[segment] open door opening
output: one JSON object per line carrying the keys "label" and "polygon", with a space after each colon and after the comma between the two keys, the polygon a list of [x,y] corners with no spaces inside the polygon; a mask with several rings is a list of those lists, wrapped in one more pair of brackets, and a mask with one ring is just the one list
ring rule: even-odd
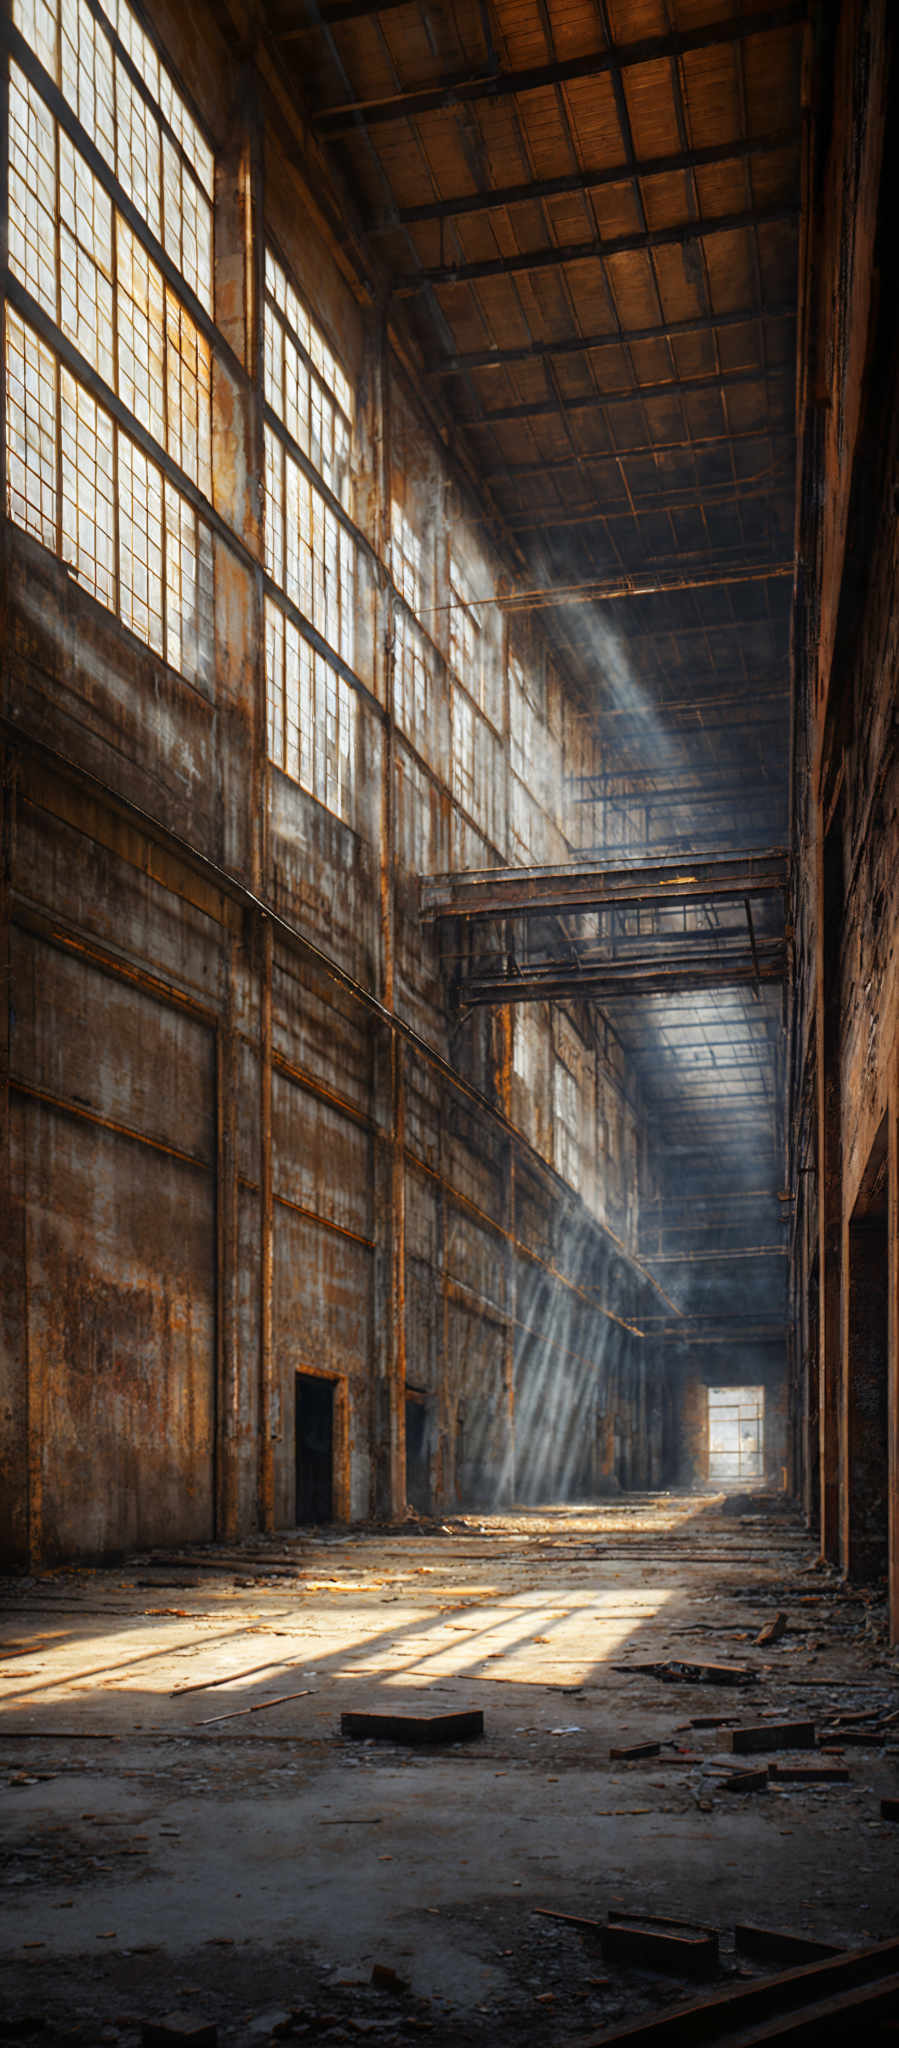
{"label": "open door opening", "polygon": [[296,1376],[295,1417],[296,1461],[296,1492],[295,1523],[324,1523],[333,1519],[334,1487],[334,1407],[335,1387],[332,1381],[315,1375],[298,1372]]}
{"label": "open door opening", "polygon": [[760,1386],[710,1387],[708,1391],[708,1414],[709,1480],[717,1484],[743,1486],[762,1483],[764,1475],[764,1388]]}
{"label": "open door opening", "polygon": [[887,1178],[887,1124],[884,1118],[871,1152],[848,1230],[848,1323],[844,1394],[844,1463],[842,1561],[848,1576],[861,1581],[876,1579],[887,1571],[889,1532],[888,1411],[888,1356],[889,1284]]}
{"label": "open door opening", "polygon": [[420,1513],[429,1514],[432,1506],[431,1493],[429,1409],[426,1397],[408,1390],[405,1403],[406,1470],[406,1502]]}

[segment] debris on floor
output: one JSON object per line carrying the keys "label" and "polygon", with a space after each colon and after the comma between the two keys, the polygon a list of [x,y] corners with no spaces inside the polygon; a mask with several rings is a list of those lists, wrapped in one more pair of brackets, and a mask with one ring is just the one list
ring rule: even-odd
{"label": "debris on floor", "polygon": [[[0,1780],[8,1789],[0,1877],[0,1989],[6,2038],[32,2048],[25,2022],[39,2019],[41,2048],[142,2048],[142,2023],[216,2027],[219,2048],[263,2048],[270,2041],[401,2046],[419,2034],[434,2048],[562,2048],[613,2028],[644,2026],[699,1994],[691,1968],[706,1967],[708,1930],[717,1927],[721,1991],[750,1988],[793,1955],[754,1956],[736,1946],[734,1925],[781,1927],[836,1951],[899,1933],[899,1663],[882,1634],[884,1606],[820,1571],[798,1517],[724,1518],[719,1500],[672,1494],[459,1518],[451,1534],[377,1529],[288,1532],[179,1556],[182,1608],[149,1613],[136,1581],[151,1576],[150,1563],[50,1573],[0,1586],[3,1652]],[[792,1625],[773,1658],[747,1650],[752,1712],[740,1687],[712,1698],[706,1671],[734,1673],[727,1644],[779,1613],[812,1620],[818,1653],[795,1655]],[[764,1731],[765,1754],[741,1753],[733,1740],[748,1723]],[[337,1732],[354,1715],[383,1717],[387,1735]],[[798,1722],[811,1732],[805,1756],[785,1745],[782,1729]],[[685,1634],[702,1624],[702,1655],[680,1659]],[[675,1694],[655,1673],[675,1666]],[[426,1739],[408,1742],[410,1716]],[[476,1740],[460,1730],[477,1715]]]}

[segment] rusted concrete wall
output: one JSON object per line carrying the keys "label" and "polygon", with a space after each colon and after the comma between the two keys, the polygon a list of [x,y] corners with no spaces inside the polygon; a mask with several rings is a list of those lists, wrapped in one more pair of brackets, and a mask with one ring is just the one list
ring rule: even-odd
{"label": "rusted concrete wall", "polygon": [[[213,376],[215,606],[209,680],[187,680],[122,628],[45,549],[7,521],[3,537],[3,784],[0,953],[9,977],[2,1049],[2,1549],[8,1560],[38,1562],[293,1521],[296,1373],[322,1374],[336,1386],[334,1512],[342,1518],[399,1510],[404,1502],[405,1385],[428,1404],[429,1493],[434,1506],[665,1478],[665,1450],[639,1324],[654,1290],[604,1225],[629,1242],[636,1227],[641,1114],[616,1043],[585,1015],[533,1014],[529,1055],[502,1018],[453,1019],[439,949],[417,922],[419,872],[568,854],[574,831],[564,776],[584,769],[584,726],[540,637],[516,638],[497,605],[486,606],[479,647],[480,775],[469,802],[453,763],[450,607],[454,572],[477,598],[508,588],[508,569],[486,544],[480,515],[390,347],[377,306],[359,299],[332,229],[334,194],[306,187],[278,78],[245,69],[214,10],[159,8],[150,13],[216,144],[216,337]],[[337,816],[267,758],[261,557],[260,255],[265,224],[349,376],[357,401],[352,513],[357,535],[354,786],[348,816]],[[432,705],[426,729],[411,737],[397,718],[395,524],[399,507],[422,534]],[[552,1111],[554,1065],[564,1052],[583,1111],[577,1195],[565,1190]],[[510,710],[511,652],[525,677],[526,705]]]}
{"label": "rusted concrete wall", "polygon": [[[899,773],[896,682],[899,605],[896,480],[899,458],[899,301],[892,249],[896,160],[895,124],[886,118],[896,90],[896,22],[889,6],[847,2],[824,13],[808,69],[809,127],[801,357],[802,490],[799,519],[800,575],[796,610],[795,909],[797,968],[792,1037],[791,1169],[798,1200],[794,1245],[795,1352],[818,1382],[798,1395],[807,1499],[817,1463],[823,1552],[860,1576],[872,1570],[871,1518],[887,1495],[892,1506],[888,1541],[894,1633],[899,1634],[899,1191],[896,1176],[896,1123],[899,1098]],[[875,1290],[861,1253],[873,1213],[883,1213],[885,1283],[872,1330]],[[808,1436],[818,1424],[818,1457]]]}

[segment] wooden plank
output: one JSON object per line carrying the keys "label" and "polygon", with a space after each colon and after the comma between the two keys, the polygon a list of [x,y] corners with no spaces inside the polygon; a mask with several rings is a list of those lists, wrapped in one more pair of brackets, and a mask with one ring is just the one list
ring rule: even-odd
{"label": "wooden plank", "polygon": [[899,1964],[899,1937],[823,1961],[805,1964],[753,1984],[724,1989],[701,2001],[680,2005],[667,2013],[587,2037],[581,2048],[611,2048],[611,2043],[627,2042],[630,2048],[693,2048],[693,2044],[725,2042],[732,2048],[750,2039],[749,2031],[770,2023],[783,2024],[786,2018],[817,2010],[824,2000],[826,2010],[836,2009],[836,2002],[848,1994],[861,1995],[868,1989],[880,1990],[896,1984],[895,1970]]}
{"label": "wooden plank", "polygon": [[783,1929],[762,1927],[749,1923],[738,1923],[734,1930],[737,1949],[748,1956],[762,1960],[801,1963],[844,1953],[840,1945],[817,1940],[807,1934]]}
{"label": "wooden plank", "polygon": [[719,1950],[717,1931],[682,1922],[662,1920],[647,1916],[618,1915],[610,1917],[600,1933],[604,1959],[675,1973],[680,1976],[699,1977],[713,1975],[718,1968]]}

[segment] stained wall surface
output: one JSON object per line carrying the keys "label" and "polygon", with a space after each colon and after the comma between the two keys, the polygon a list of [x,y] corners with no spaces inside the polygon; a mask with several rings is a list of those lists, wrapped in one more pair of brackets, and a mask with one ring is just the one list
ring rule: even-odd
{"label": "stained wall surface", "polygon": [[[567,778],[587,767],[585,725],[545,641],[502,613],[508,574],[374,306],[352,290],[326,200],[311,197],[277,76],[246,73],[215,9],[150,8],[153,32],[184,97],[157,83],[155,43],[117,44],[117,86],[152,124],[164,97],[164,161],[208,193],[210,271],[121,154],[112,157],[44,19],[14,0],[10,110],[62,165],[78,154],[97,220],[111,215],[117,256],[108,278],[82,253],[80,309],[66,286],[65,195],[35,205],[36,241],[11,223],[4,390],[8,508],[3,534],[3,849],[0,942],[10,992],[3,1052],[2,1546],[8,1560],[37,1562],[291,1523],[295,1516],[295,1375],[322,1375],[335,1385],[335,1514],[348,1519],[405,1506],[405,1387],[425,1401],[431,1505],[661,1481],[665,1471],[664,1369],[650,1370],[640,1317],[659,1297],[632,1250],[648,1150],[639,1097],[615,1041],[579,1009],[458,1016],[447,992],[452,968],[417,918],[419,873],[567,857],[577,838]],[[154,293],[168,293],[158,419],[153,351],[139,335]],[[96,354],[105,305],[117,339],[109,362]]]}

